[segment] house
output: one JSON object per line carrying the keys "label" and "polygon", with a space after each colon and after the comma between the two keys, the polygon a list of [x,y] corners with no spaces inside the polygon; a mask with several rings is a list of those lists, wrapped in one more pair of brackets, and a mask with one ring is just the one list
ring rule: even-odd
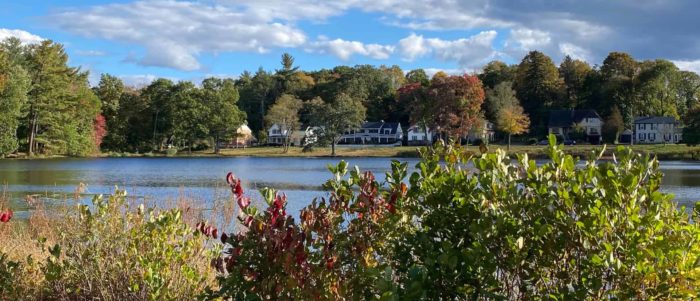
{"label": "house", "polygon": [[344,135],[342,135],[339,141],[339,144],[356,144],[360,145],[365,144],[402,144],[403,132],[399,123],[394,123],[381,121],[379,122],[366,122],[358,129],[347,130]]}
{"label": "house", "polygon": [[412,146],[417,145],[432,145],[432,142],[435,141],[434,137],[434,133],[431,129],[427,128],[427,134],[425,128],[420,126],[414,125],[409,128],[407,132],[407,143]]}
{"label": "house", "polygon": [[550,113],[548,128],[550,134],[554,134],[565,138],[566,139],[571,139],[570,135],[574,134],[579,130],[581,130],[587,141],[593,144],[599,144],[601,141],[601,137],[603,121],[596,111],[592,110],[555,110]]}
{"label": "house", "polygon": [[267,144],[274,145],[282,145],[285,143],[288,133],[288,129],[282,126],[277,124],[273,124],[268,130]]}
{"label": "house", "polygon": [[475,126],[471,129],[467,138],[469,142],[474,142],[472,141],[480,140],[486,143],[494,140],[495,132],[495,124],[486,120],[484,123],[479,125],[480,126]]}
{"label": "house", "polygon": [[282,145],[286,142],[287,135],[289,132],[290,146],[303,146],[310,143],[314,143],[317,141],[317,137],[316,132],[318,131],[318,127],[308,127],[304,130],[297,130],[290,133],[286,128],[277,124],[273,124],[268,130],[268,138],[267,143],[271,145]]}
{"label": "house", "polygon": [[317,134],[320,128],[318,127],[308,127],[304,130],[298,130],[291,133],[290,140],[290,145],[293,146],[300,146],[298,147],[309,145],[307,144],[312,144],[316,143],[318,139]]}
{"label": "house", "polygon": [[253,145],[258,142],[252,133],[252,130],[245,124],[243,124],[237,128],[235,136],[229,141],[224,141],[220,142],[220,147],[227,148],[232,148],[245,147]]}
{"label": "house", "polygon": [[682,129],[680,126],[680,122],[673,117],[668,117],[651,116],[647,117],[639,117],[634,120],[634,133],[635,143],[642,144],[674,143],[679,143],[682,139]]}

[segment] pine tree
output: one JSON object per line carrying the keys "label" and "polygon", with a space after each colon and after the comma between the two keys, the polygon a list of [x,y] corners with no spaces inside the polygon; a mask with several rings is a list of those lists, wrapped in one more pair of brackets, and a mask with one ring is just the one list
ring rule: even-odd
{"label": "pine tree", "polygon": [[20,124],[20,120],[22,113],[22,109],[26,103],[27,99],[27,94],[29,90],[30,80],[28,73],[20,66],[14,63],[9,56],[4,50],[0,49],[0,157],[3,157],[17,150],[18,146],[18,142],[17,131]]}

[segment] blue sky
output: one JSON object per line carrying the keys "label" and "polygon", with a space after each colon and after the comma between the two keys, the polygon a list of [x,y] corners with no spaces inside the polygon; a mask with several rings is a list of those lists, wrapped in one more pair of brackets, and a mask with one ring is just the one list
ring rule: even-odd
{"label": "blue sky", "polygon": [[281,53],[290,52],[303,70],[310,70],[355,64],[398,65],[405,70],[424,68],[431,72],[442,70],[452,73],[476,71],[489,61],[497,59],[516,64],[527,51],[537,49],[549,54],[557,63],[566,55],[599,64],[609,51],[625,51],[640,59],[666,58],[675,62],[682,69],[700,72],[700,33],[695,32],[700,24],[694,13],[700,10],[700,2],[692,0],[542,1],[514,0],[430,0],[406,2],[399,0],[219,0],[193,1],[158,0],[150,1],[33,1],[5,1],[0,4],[0,38],[16,35],[29,44],[48,38],[64,44],[74,65],[91,71],[93,80],[104,72],[122,77],[127,83],[139,85],[158,77],[198,81],[207,76],[235,77],[245,70],[255,71],[259,66],[271,71],[278,67]]}

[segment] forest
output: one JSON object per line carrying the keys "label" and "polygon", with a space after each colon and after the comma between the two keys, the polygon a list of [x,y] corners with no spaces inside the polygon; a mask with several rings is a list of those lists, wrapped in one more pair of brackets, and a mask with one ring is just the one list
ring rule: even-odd
{"label": "forest", "polygon": [[543,52],[531,51],[516,65],[493,60],[477,72],[459,75],[438,72],[431,76],[423,69],[403,70],[398,66],[338,66],[331,69],[305,70],[296,65],[293,56],[284,53],[278,70],[243,71],[238,78],[208,78],[199,83],[158,79],[143,87],[129,87],[117,76],[103,73],[98,84],[91,86],[86,71],[68,65],[69,58],[63,45],[49,40],[27,46],[13,37],[0,42],[0,157],[14,154],[86,156],[106,151],[139,152],[163,151],[169,146],[185,150],[217,149],[221,142],[232,139],[240,125],[247,123],[260,141],[265,141],[267,128],[275,122],[293,130],[306,126],[320,126],[326,129],[324,136],[332,141],[346,129],[358,126],[363,121],[398,121],[405,127],[416,125],[436,130],[446,138],[459,138],[488,121],[495,123],[502,140],[516,134],[539,138],[545,136],[549,111],[560,109],[595,109],[604,120],[603,135],[606,142],[613,142],[639,116],[673,116],[685,124],[685,143],[696,143],[699,125],[700,76],[692,72],[679,70],[672,62],[664,59],[638,60],[626,53],[612,51],[600,65],[565,57],[559,65]]}

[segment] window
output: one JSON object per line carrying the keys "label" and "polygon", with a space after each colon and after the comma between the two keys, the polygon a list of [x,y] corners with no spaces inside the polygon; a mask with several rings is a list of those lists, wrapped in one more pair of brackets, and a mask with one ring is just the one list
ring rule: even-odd
{"label": "window", "polygon": [[389,129],[384,129],[384,134],[391,134],[391,130]]}
{"label": "window", "polygon": [[639,140],[645,140],[645,135],[644,133],[640,133],[639,136]]}

